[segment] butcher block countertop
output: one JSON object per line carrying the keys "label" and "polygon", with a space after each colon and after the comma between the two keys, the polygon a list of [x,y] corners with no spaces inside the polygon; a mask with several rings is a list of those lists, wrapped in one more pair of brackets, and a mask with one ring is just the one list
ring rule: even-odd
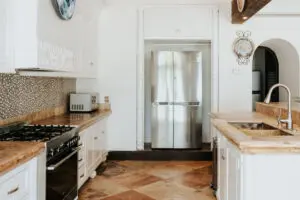
{"label": "butcher block countertop", "polygon": [[[45,143],[35,142],[20,142],[15,141],[11,142],[0,142],[0,176],[5,173],[26,162],[40,154],[45,148]],[[111,110],[100,110],[89,113],[69,113],[44,119],[45,120],[35,121],[31,123],[33,124],[48,125],[52,124],[57,125],[63,125],[78,126],[80,131],[84,130],[99,120],[105,118],[111,114]]]}
{"label": "butcher block countertop", "polygon": [[45,149],[45,145],[44,143],[36,142],[0,142],[0,176],[3,174],[28,161],[40,154]]}
{"label": "butcher block countertop", "polygon": [[[288,131],[282,127],[278,127],[277,121],[274,117],[269,117],[260,113],[252,112],[248,112],[246,113],[211,113],[212,124],[231,142],[236,146],[243,152],[252,154],[263,153],[300,153],[300,131],[299,126],[294,125],[294,131]],[[256,122],[262,122],[271,126],[276,127],[293,135],[294,136],[277,136],[257,137],[249,136],[245,134],[240,130],[228,123],[231,122],[249,122],[247,123]]]}
{"label": "butcher block countertop", "polygon": [[32,122],[32,124],[48,125],[51,124],[58,125],[62,125],[79,126],[79,130],[81,131],[87,128],[99,120],[109,116],[111,114],[111,110],[99,110],[89,113],[67,113],[62,115],[56,116],[51,117],[43,120],[37,121]]}

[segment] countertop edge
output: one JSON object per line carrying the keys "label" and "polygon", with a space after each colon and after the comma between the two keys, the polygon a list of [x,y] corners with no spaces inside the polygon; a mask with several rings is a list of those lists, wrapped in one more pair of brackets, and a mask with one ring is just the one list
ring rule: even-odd
{"label": "countertop edge", "polygon": [[106,111],[94,117],[93,117],[85,122],[77,126],[79,126],[79,132],[81,132],[86,129],[88,128],[98,121],[105,118],[109,117],[112,113],[111,109],[110,111]]}
{"label": "countertop edge", "polygon": [[[36,143],[35,142],[34,147],[32,147],[33,143],[27,144],[23,143],[23,146],[27,146],[28,144],[28,148],[9,158],[9,160],[7,160],[2,163],[0,163],[0,177],[5,174],[11,171],[25,163],[37,156],[45,150],[45,143]],[[0,142],[0,146],[4,144],[11,143],[13,142]]]}
{"label": "countertop edge", "polygon": [[[28,146],[29,147],[9,158],[5,158],[4,161],[2,159],[2,164],[0,159],[0,176],[4,175],[5,174],[23,164],[32,159],[44,151],[45,147],[45,143],[33,143],[36,145],[32,148],[32,144],[28,144],[24,143],[25,142],[21,142],[24,148],[27,144]],[[81,132],[91,126],[98,121],[107,117],[113,112],[110,110],[105,110],[103,111],[97,111],[100,113],[94,113],[95,115],[86,120],[83,120],[83,122],[79,124],[69,124],[78,126],[79,130],[79,132]],[[49,120],[44,118],[43,123],[36,122],[32,122],[32,124],[47,124],[45,121]],[[0,151],[7,151],[12,150],[7,147],[2,147],[4,148]],[[68,113],[68,114],[61,115],[61,117],[64,117],[70,115],[77,115],[72,113]],[[0,142],[0,148],[2,144],[3,145],[8,144],[8,142]],[[15,142],[9,142],[11,143],[18,144]],[[56,116],[56,118],[59,118],[60,116]],[[81,114],[80,112],[79,115]]]}
{"label": "countertop edge", "polygon": [[[239,130],[227,123],[230,121],[246,121],[244,120],[228,120],[220,118],[217,114],[210,114],[212,124],[216,129],[222,133],[222,135],[241,151],[242,153],[247,154],[251,154],[274,153],[300,153],[300,135],[292,136],[297,138],[297,142],[292,143],[281,141],[276,144],[276,140],[273,141],[271,140],[262,141],[258,140],[252,140],[252,137],[246,135]],[[277,119],[274,119],[265,115],[258,114],[256,119],[253,119],[253,123],[258,121],[273,125]]]}

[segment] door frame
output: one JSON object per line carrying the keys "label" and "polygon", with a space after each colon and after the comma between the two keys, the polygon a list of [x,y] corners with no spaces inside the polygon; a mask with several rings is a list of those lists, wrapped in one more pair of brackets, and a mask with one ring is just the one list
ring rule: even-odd
{"label": "door frame", "polygon": [[[137,69],[136,79],[137,83],[137,105],[136,114],[137,118],[136,129],[136,150],[144,150],[144,141],[145,127],[144,123],[145,117],[145,88],[144,90],[145,82],[144,56],[145,50],[144,25],[143,20],[143,13],[146,8],[155,7],[167,7],[165,6],[144,6],[137,9],[138,15],[138,22],[137,20],[138,28],[138,32],[137,53],[136,57]],[[212,68],[211,73],[211,112],[219,112],[219,50],[219,29],[218,31],[219,23],[219,11],[217,6],[211,5],[198,5],[200,7],[207,7],[212,9],[213,13],[212,17],[213,19],[213,27],[211,43],[211,64]],[[181,38],[177,40],[189,40],[189,38]],[[179,7],[177,6],[166,6],[169,7]],[[191,7],[195,7],[196,5],[190,6]],[[155,38],[159,40],[161,38]],[[209,140],[204,142],[210,142]],[[195,39],[192,40],[195,41]]]}

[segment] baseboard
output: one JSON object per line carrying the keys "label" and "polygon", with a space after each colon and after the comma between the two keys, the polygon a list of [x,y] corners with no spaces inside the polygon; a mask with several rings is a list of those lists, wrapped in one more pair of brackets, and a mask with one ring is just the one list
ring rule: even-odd
{"label": "baseboard", "polygon": [[210,149],[210,144],[203,144],[203,148],[200,150],[176,150],[172,149],[166,150],[151,150],[151,149],[143,151],[112,151],[108,153],[107,161],[108,160],[134,160],[155,161],[211,161],[212,159],[212,153]]}

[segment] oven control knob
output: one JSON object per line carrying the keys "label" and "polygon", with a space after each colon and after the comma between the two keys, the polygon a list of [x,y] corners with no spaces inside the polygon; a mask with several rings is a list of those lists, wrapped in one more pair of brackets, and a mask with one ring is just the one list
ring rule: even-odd
{"label": "oven control knob", "polygon": [[50,149],[50,152],[49,153],[51,157],[54,156],[54,149]]}

